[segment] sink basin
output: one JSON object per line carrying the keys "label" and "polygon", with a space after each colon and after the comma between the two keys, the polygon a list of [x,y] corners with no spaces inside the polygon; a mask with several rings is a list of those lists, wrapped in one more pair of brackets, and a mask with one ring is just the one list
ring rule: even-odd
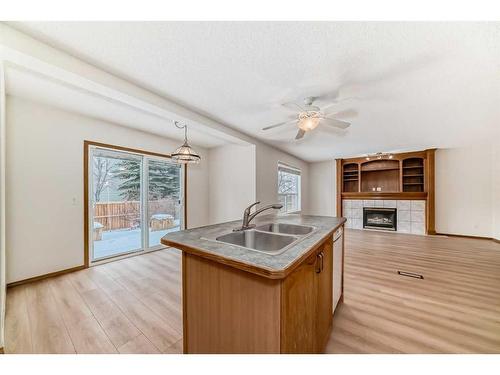
{"label": "sink basin", "polygon": [[292,236],[275,234],[253,230],[245,230],[243,231],[234,232],[217,237],[216,240],[222,242],[239,246],[271,254],[277,254],[285,250],[287,246],[294,242],[299,238]]}
{"label": "sink basin", "polygon": [[311,233],[314,229],[313,227],[293,224],[277,223],[270,223],[263,225],[258,226],[254,229],[269,232],[280,233],[284,234],[297,235],[303,235]]}

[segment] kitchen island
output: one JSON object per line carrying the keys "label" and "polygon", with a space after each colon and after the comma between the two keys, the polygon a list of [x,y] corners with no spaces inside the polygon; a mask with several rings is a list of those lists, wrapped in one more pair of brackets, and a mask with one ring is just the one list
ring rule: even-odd
{"label": "kitchen island", "polygon": [[334,305],[342,294],[343,246],[339,248],[342,254],[334,255],[333,244],[335,237],[343,245],[343,234],[344,218],[302,215],[262,216],[255,219],[256,228],[237,232],[232,231],[241,226],[241,220],[171,233],[162,238],[161,243],[182,250],[183,328],[184,353],[319,353],[323,351],[331,330]]}

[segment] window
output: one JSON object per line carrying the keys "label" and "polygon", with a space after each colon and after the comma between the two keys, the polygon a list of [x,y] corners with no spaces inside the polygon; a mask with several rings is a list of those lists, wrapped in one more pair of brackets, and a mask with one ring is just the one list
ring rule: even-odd
{"label": "window", "polygon": [[301,210],[301,180],[300,169],[286,165],[282,163],[278,163],[278,198],[283,207],[279,212],[286,213],[297,212]]}
{"label": "window", "polygon": [[154,248],[160,246],[160,239],[168,232],[180,230],[183,222],[183,173],[181,166],[168,159],[137,152],[128,152],[106,148],[90,146],[88,167],[89,190],[89,233],[90,261],[96,261],[115,256]]}

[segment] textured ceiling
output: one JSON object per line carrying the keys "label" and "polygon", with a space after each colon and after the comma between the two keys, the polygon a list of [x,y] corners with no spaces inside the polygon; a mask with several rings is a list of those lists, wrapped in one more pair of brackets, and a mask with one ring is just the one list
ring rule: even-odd
{"label": "textured ceiling", "polygon": [[[226,125],[261,139],[303,159],[311,161],[381,151],[405,150],[426,147],[448,147],[486,140],[500,127],[500,23],[449,22],[445,23],[311,22],[15,22],[10,25],[40,40],[170,99],[204,114]],[[329,131],[321,126],[298,142],[290,142],[296,131],[293,125],[285,129],[262,132],[261,127],[286,120],[291,114],[279,104],[309,96],[332,96],[339,92],[340,97],[352,97],[356,99],[343,102],[337,109],[354,109],[357,113],[348,132]]]}

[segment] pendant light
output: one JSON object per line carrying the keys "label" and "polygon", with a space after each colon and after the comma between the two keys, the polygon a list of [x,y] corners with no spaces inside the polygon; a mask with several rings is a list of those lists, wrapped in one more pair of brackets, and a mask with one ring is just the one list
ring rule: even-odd
{"label": "pendant light", "polygon": [[175,121],[174,122],[175,126],[180,129],[184,129],[185,136],[184,140],[184,144],[175,150],[175,152],[171,154],[171,159],[179,163],[185,164],[190,163],[198,163],[202,158],[189,146],[187,138],[187,125],[182,125]]}

